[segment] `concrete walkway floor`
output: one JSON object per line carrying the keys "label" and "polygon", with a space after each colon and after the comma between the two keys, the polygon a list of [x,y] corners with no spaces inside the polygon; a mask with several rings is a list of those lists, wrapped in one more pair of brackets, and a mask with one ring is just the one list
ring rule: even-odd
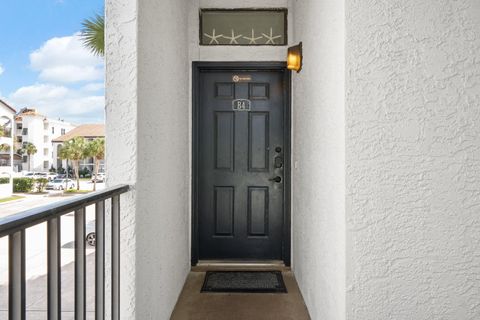
{"label": "concrete walkway floor", "polygon": [[202,293],[200,292],[205,276],[205,272],[191,272],[188,276],[185,284],[176,306],[171,316],[171,320],[306,320],[310,319],[308,312],[294,277],[291,271],[282,272],[288,293],[278,293],[274,294],[268,293]]}

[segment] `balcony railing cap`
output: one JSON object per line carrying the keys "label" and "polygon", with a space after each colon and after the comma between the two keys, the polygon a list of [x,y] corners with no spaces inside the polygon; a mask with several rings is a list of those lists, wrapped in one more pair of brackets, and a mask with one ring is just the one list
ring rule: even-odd
{"label": "balcony railing cap", "polygon": [[14,214],[0,219],[0,237],[8,235],[17,231],[46,221],[58,216],[60,216],[76,210],[76,209],[81,208],[126,192],[131,188],[127,185],[117,185],[119,186],[110,187],[103,190],[79,196],[76,196],[71,199],[56,202]]}

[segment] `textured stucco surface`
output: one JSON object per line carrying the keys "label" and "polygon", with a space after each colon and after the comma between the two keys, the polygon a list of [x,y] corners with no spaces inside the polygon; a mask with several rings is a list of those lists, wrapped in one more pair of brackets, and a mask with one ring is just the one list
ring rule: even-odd
{"label": "textured stucco surface", "polygon": [[[135,264],[136,244],[135,234],[136,212],[136,198],[135,185],[137,177],[137,47],[137,19],[136,0],[106,0],[105,6],[106,10],[106,107],[106,168],[108,185],[127,184],[131,185],[133,190],[121,197],[121,302],[121,313],[122,319],[135,319],[135,276],[136,268]],[[109,290],[107,290],[106,307],[107,313],[110,312],[109,301]],[[108,287],[110,278],[108,264],[106,277]],[[110,260],[109,255],[106,260],[107,265]]]}
{"label": "textured stucco surface", "polygon": [[347,319],[404,319],[467,320],[480,319],[480,33],[480,2],[476,0],[441,0],[363,1],[347,0],[347,69],[346,141],[347,151],[347,277]]}
{"label": "textured stucco surface", "polygon": [[189,235],[190,228],[189,223],[189,152],[189,76],[187,26],[187,0],[165,1],[149,0],[139,3],[138,40],[138,172],[137,188],[136,269],[137,292],[136,301],[137,319],[168,319],[175,304],[190,268]]}
{"label": "textured stucco surface", "polygon": [[107,168],[109,185],[128,182],[134,189],[122,198],[122,319],[168,319],[189,268],[191,125],[191,61],[284,61],[286,47],[202,47],[198,45],[198,8],[203,7],[289,7],[289,43],[304,42],[304,69],[293,77],[293,151],[292,254],[294,273],[313,319],[396,320],[410,319],[459,320],[480,319],[480,79],[480,2],[473,0],[427,0],[346,1],[318,0],[247,0],[240,2],[231,0],[155,1],[107,0],[107,78]]}
{"label": "textured stucco surface", "polygon": [[[122,197],[121,270],[121,319],[168,319],[189,270],[188,215],[189,170],[188,165],[189,148],[188,143],[188,58],[186,18],[186,1],[143,1],[137,5],[135,1],[119,0],[106,2],[107,26],[107,52],[106,56],[107,76],[106,107],[107,121],[107,168],[109,186],[127,182],[134,190]],[[162,19],[157,18],[162,12]]]}
{"label": "textured stucco surface", "polygon": [[304,68],[299,74],[294,73],[292,82],[293,86],[293,204],[292,208],[293,224],[292,232],[293,240],[293,269],[312,319],[325,320],[340,320],[345,318],[345,177],[344,173],[345,149],[345,110],[344,69],[345,64],[344,51],[344,2],[335,0],[322,1],[312,0],[299,0],[293,2],[293,18],[294,38],[296,42],[303,41]]}

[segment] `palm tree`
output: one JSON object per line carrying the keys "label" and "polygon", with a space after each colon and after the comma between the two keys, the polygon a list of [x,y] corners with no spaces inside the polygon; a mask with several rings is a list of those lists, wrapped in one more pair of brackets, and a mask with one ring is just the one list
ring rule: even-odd
{"label": "palm tree", "polygon": [[103,138],[98,138],[89,142],[86,149],[86,153],[88,157],[92,157],[94,159],[95,171],[94,182],[94,186],[93,191],[96,191],[96,187],[97,177],[99,169],[100,164],[100,160],[103,160],[105,156],[105,139]]}
{"label": "palm tree", "polygon": [[32,170],[31,169],[31,156],[37,153],[37,149],[35,145],[34,144],[30,142],[26,142],[23,146],[21,150],[22,155],[23,154],[27,154],[28,158],[28,171]]}
{"label": "palm tree", "polygon": [[5,135],[5,130],[3,126],[0,126],[0,137],[4,137]]}
{"label": "palm tree", "polygon": [[68,171],[68,160],[71,160],[72,162],[74,173],[77,183],[77,190],[80,190],[80,186],[79,169],[80,160],[82,160],[87,157],[86,148],[86,140],[82,137],[76,137],[67,141],[66,141],[60,151],[60,159],[67,159],[67,173]]}
{"label": "palm tree", "polygon": [[93,18],[85,19],[82,24],[81,37],[83,41],[85,47],[89,49],[96,55],[100,56],[104,56],[104,15],[96,14]]}
{"label": "palm tree", "polygon": [[71,149],[64,146],[62,146],[59,151],[58,154],[59,158],[63,160],[66,160],[66,174],[65,185],[65,189],[68,189],[68,181],[69,175],[68,164],[68,160],[71,159]]}

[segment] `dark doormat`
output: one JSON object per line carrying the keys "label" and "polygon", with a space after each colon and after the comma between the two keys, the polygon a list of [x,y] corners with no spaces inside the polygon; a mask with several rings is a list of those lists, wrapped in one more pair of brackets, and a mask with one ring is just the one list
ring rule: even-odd
{"label": "dark doormat", "polygon": [[280,271],[207,271],[201,292],[234,292],[257,293],[286,293],[287,291]]}

